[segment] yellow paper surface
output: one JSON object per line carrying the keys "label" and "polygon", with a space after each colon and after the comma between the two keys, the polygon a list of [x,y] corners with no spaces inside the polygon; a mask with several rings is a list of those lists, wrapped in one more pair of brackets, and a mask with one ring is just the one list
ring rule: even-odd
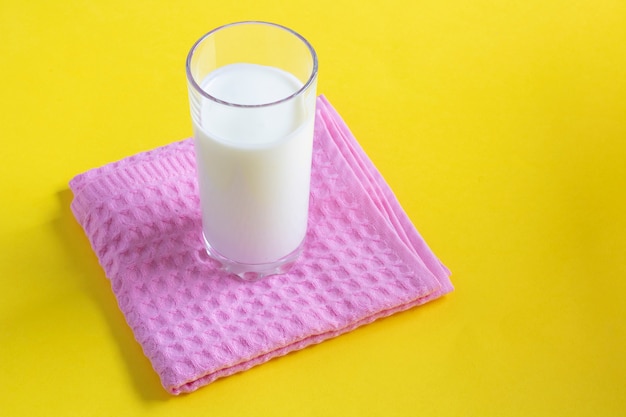
{"label": "yellow paper surface", "polygon": [[[626,414],[626,87],[626,4],[622,1],[385,1],[299,1],[242,0],[235,2],[180,1],[4,1],[0,7],[0,156],[0,416],[234,416],[251,415],[274,416],[617,416]],[[315,46],[320,60],[319,90],[332,102],[387,180],[422,235],[452,272],[457,291],[431,304],[382,320],[341,337],[270,362],[179,398],[166,394],[126,324],[96,258],[68,208],[71,196],[66,183],[76,173],[192,135],[183,65],[188,50],[199,36],[220,24],[249,19],[266,20],[290,26]]]}

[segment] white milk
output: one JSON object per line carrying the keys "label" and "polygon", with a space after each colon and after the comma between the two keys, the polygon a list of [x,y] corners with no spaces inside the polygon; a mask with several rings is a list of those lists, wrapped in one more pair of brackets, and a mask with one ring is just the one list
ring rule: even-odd
{"label": "white milk", "polygon": [[[294,252],[304,240],[307,226],[314,112],[305,105],[303,97],[299,96],[284,103],[260,107],[239,107],[220,104],[206,98],[201,99],[200,122],[194,121],[194,127],[204,234],[208,245],[222,256],[239,263],[256,264],[273,262]],[[231,64],[211,72],[201,83],[202,89],[217,99],[231,103],[250,105],[274,102],[290,96],[302,87],[302,83],[292,75],[276,68],[250,64]]]}

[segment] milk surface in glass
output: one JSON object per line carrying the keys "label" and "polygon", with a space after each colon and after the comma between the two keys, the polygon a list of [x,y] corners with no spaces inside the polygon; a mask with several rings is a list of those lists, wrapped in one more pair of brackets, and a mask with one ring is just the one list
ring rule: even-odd
{"label": "milk surface in glass", "polygon": [[304,103],[305,97],[299,96],[275,104],[256,107],[239,107],[235,105],[257,105],[277,102],[295,94],[303,85],[295,76],[277,68],[253,64],[240,63],[227,65],[209,73],[201,83],[201,88],[214,98],[234,105],[227,105],[202,97],[199,121],[194,120],[194,128],[204,235],[206,242],[212,250],[233,261],[248,264],[260,264],[273,262],[290,254],[300,247],[306,234],[309,198],[309,190],[314,114]]}

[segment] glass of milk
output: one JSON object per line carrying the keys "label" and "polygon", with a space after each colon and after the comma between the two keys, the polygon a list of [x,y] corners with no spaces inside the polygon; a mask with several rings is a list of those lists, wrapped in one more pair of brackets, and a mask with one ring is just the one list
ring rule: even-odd
{"label": "glass of milk", "polygon": [[186,70],[193,127],[202,214],[202,233],[208,255],[220,262],[223,268],[245,280],[253,280],[269,275],[283,273],[296,261],[302,249],[307,229],[312,147],[318,65],[316,53],[308,41],[291,29],[273,23],[249,21],[230,24],[212,30],[194,44],[187,57]]}

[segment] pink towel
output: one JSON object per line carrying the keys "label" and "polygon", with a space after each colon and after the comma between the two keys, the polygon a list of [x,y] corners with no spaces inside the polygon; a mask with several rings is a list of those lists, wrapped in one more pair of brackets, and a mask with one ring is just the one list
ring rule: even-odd
{"label": "pink towel", "polygon": [[136,155],[77,176],[69,184],[75,195],[71,207],[76,218],[83,228],[111,284],[121,310],[166,390],[173,394],[190,392],[217,379],[245,370],[274,358],[339,335],[382,317],[425,303],[452,290],[448,271],[431,251],[413,226],[389,188],[339,116],[323,96],[317,101],[309,229],[303,254],[288,274],[272,276],[256,282],[242,282],[218,270],[215,262],[208,258],[203,247],[193,141],[189,139]]}

